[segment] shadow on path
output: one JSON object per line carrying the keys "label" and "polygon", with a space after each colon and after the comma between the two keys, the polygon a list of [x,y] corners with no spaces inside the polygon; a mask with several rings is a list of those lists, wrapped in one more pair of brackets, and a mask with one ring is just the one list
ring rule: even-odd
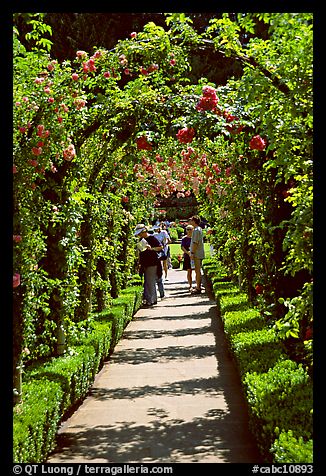
{"label": "shadow on path", "polygon": [[228,351],[221,321],[217,314],[216,303],[207,295],[192,296],[183,292],[187,284],[183,272],[170,272],[169,297],[153,309],[140,310],[125,331],[113,354],[96,378],[87,398],[74,414],[63,424],[57,439],[58,447],[49,459],[49,463],[85,462],[92,463],[158,462],[163,463],[246,463],[259,464],[261,460],[253,438],[248,429],[247,410],[238,374]]}

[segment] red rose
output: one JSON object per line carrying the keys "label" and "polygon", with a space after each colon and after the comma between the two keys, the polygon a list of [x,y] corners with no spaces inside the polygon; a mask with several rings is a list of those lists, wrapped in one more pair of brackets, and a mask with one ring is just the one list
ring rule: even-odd
{"label": "red rose", "polygon": [[266,146],[267,143],[265,139],[262,139],[260,135],[255,135],[250,141],[249,145],[250,149],[255,150],[263,150],[267,147]]}
{"label": "red rose", "polygon": [[211,110],[214,111],[217,105],[219,99],[218,98],[216,94],[216,90],[213,87],[209,86],[204,86],[202,90],[203,95],[202,96],[196,106],[196,108],[199,112]]}
{"label": "red rose", "polygon": [[19,286],[20,284],[20,275],[19,273],[15,273],[13,276],[13,288],[15,288]]}
{"label": "red rose", "polygon": [[141,136],[136,139],[137,147],[140,150],[152,150],[152,148],[151,144],[148,143],[146,136]]}
{"label": "red rose", "polygon": [[259,284],[258,283],[255,287],[255,289],[257,294],[262,294],[263,292],[263,286]]}
{"label": "red rose", "polygon": [[40,147],[33,147],[32,150],[33,155],[36,155],[37,156],[42,154],[42,148]]}
{"label": "red rose", "polygon": [[182,143],[191,143],[195,135],[195,131],[193,128],[189,128],[185,127],[187,128],[180,129],[176,135],[177,139]]}

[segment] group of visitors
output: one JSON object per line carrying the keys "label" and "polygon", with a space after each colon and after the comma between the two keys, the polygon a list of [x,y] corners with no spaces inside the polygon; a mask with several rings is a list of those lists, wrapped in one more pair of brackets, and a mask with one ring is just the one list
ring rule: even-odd
{"label": "group of visitors", "polygon": [[[151,307],[157,303],[157,288],[161,299],[166,297],[164,288],[163,273],[165,282],[168,278],[168,264],[170,257],[170,247],[171,239],[164,223],[157,223],[150,229],[143,224],[138,224],[135,229],[134,235],[139,239],[137,246],[139,254],[139,272],[144,278],[143,307]],[[187,270],[187,279],[189,286],[189,291],[193,294],[199,294],[202,292],[201,285],[201,264],[202,260],[205,256],[204,250],[203,235],[199,216],[195,215],[190,218],[189,223],[186,227],[186,234],[181,241],[181,248],[183,252],[183,270]],[[192,274],[193,269],[195,273],[195,281],[196,285],[193,289],[192,283],[193,279]],[[149,231],[153,232],[151,235]]]}

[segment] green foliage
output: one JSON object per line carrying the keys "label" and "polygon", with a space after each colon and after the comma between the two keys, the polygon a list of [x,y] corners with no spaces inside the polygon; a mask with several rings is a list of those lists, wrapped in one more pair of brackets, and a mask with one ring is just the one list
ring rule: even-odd
{"label": "green foliage", "polygon": [[[280,432],[291,430],[296,438],[302,437],[306,441],[311,439],[312,431],[312,386],[309,377],[303,368],[292,361],[285,360],[276,364],[267,372],[259,374],[255,372],[247,374],[244,380],[244,383],[251,415],[251,426],[253,433],[260,431],[259,445],[261,449],[270,448],[275,438],[279,436]],[[300,462],[295,460],[293,462]]]}
{"label": "green foliage", "polygon": [[13,440],[13,461],[17,463],[27,463],[44,461],[45,457],[50,451],[54,449],[54,443],[57,430],[61,415],[60,403],[63,396],[63,390],[58,382],[46,380],[38,380],[23,383],[23,391],[24,397],[23,402],[15,406],[13,418],[14,431]]}
{"label": "green foliage", "polygon": [[172,241],[172,242],[176,242],[178,239],[178,232],[177,228],[170,228],[169,230],[169,234]]}
{"label": "green foliage", "polygon": [[[244,372],[249,365],[267,373],[267,358],[277,361],[278,338],[293,336],[312,359],[312,338],[308,335],[312,325],[312,166],[312,13],[268,13],[222,14],[213,18],[205,31],[199,34],[185,13],[166,14],[167,29],[150,22],[133,38],[120,40],[111,51],[94,47],[94,53],[79,51],[74,59],[58,62],[50,57],[50,29],[42,20],[42,14],[21,14],[30,24],[26,43],[21,41],[19,30],[15,29],[13,45],[14,99],[13,123],[14,187],[14,270],[16,280],[14,298],[14,368],[22,361],[27,363],[56,354],[58,328],[64,328],[67,348],[72,349],[78,333],[88,333],[90,313],[107,309],[135,271],[136,258],[133,231],[135,223],[152,221],[156,197],[177,193],[195,193],[200,213],[209,220],[211,232],[209,239],[220,265],[212,265],[211,274],[220,266],[218,279],[212,278],[212,287],[227,322],[234,311],[241,314],[246,332],[236,333],[236,323],[230,324],[229,331]],[[241,75],[219,84],[204,77],[190,83],[192,54],[208,48],[241,65]],[[104,318],[116,328],[115,343],[128,319],[124,315],[126,305],[123,299],[116,307],[117,317],[109,314]],[[73,362],[86,358],[86,376],[99,365],[101,357],[90,357],[90,344],[71,356]],[[252,321],[247,314],[252,306],[268,318],[274,330],[261,328],[257,314]],[[190,142],[180,142],[175,135],[182,128],[195,130]],[[216,99],[199,108],[206,88]],[[255,349],[267,356],[261,367],[254,357]],[[82,395],[88,383],[82,379],[75,395]],[[107,350],[111,339],[107,336],[99,347]],[[258,148],[250,141],[257,135],[260,139]],[[136,142],[143,136],[147,138],[145,147]],[[265,440],[273,441],[268,427]],[[71,381],[73,374],[66,374],[66,382]],[[235,282],[242,287],[239,294]]]}
{"label": "green foliage", "polygon": [[238,287],[231,282],[223,282],[219,276],[219,266],[217,260],[213,258],[203,262],[204,272],[209,282],[215,284],[214,291],[230,350],[235,359],[238,368],[249,410],[249,424],[252,432],[255,436],[263,458],[267,461],[293,463],[312,462],[312,426],[313,386],[311,378],[303,366],[289,359],[280,336],[262,315],[258,308],[251,307],[246,303],[241,309],[241,302],[244,303],[243,294]]}
{"label": "green foliage", "polygon": [[180,267],[180,262],[177,256],[172,256],[171,259],[172,268],[175,269],[179,269]]}
{"label": "green foliage", "polygon": [[29,366],[25,371],[23,389],[23,401],[14,407],[14,461],[19,463],[44,462],[53,448],[59,424],[62,420],[85,396],[94,380],[96,374],[105,360],[109,357],[120,338],[125,327],[141,305],[142,291],[142,286],[133,286],[125,289],[121,296],[113,301],[112,307],[100,313],[94,314],[87,324],[88,330],[71,337],[69,349],[64,356],[49,359]]}
{"label": "green foliage", "polygon": [[291,430],[287,431],[282,431],[279,436],[274,442],[271,448],[271,452],[274,454],[274,458],[275,462],[280,463],[290,463],[294,461],[297,463],[313,463],[313,441],[314,440],[310,439],[306,442],[302,436],[296,437],[293,436],[293,432]]}

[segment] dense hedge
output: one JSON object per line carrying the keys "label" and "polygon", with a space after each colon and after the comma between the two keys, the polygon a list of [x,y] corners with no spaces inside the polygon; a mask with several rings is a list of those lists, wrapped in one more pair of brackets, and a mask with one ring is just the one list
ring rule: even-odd
{"label": "dense hedge", "polygon": [[52,358],[45,362],[32,365],[25,371],[23,386],[23,401],[14,407],[14,425],[13,456],[14,462],[25,463],[39,463],[45,461],[50,451],[54,449],[56,434],[60,423],[85,396],[103,362],[112,352],[116,344],[121,337],[124,329],[140,306],[142,298],[142,286],[135,285],[129,287],[122,291],[119,297],[114,300],[111,307],[100,313],[94,314],[90,320],[89,331],[79,342],[71,346],[64,356]]}
{"label": "dense hedge", "polygon": [[230,281],[221,264],[212,258],[204,260],[203,267],[208,282],[216,299],[231,353],[234,358],[238,368],[244,392],[248,405],[250,429],[255,436],[262,455],[266,461],[282,463],[311,463],[313,458],[312,425],[312,409],[313,403],[312,380],[305,368],[300,364],[290,360],[286,352],[286,348],[274,329],[261,314],[258,309],[250,304],[246,295],[239,289],[238,285]]}

